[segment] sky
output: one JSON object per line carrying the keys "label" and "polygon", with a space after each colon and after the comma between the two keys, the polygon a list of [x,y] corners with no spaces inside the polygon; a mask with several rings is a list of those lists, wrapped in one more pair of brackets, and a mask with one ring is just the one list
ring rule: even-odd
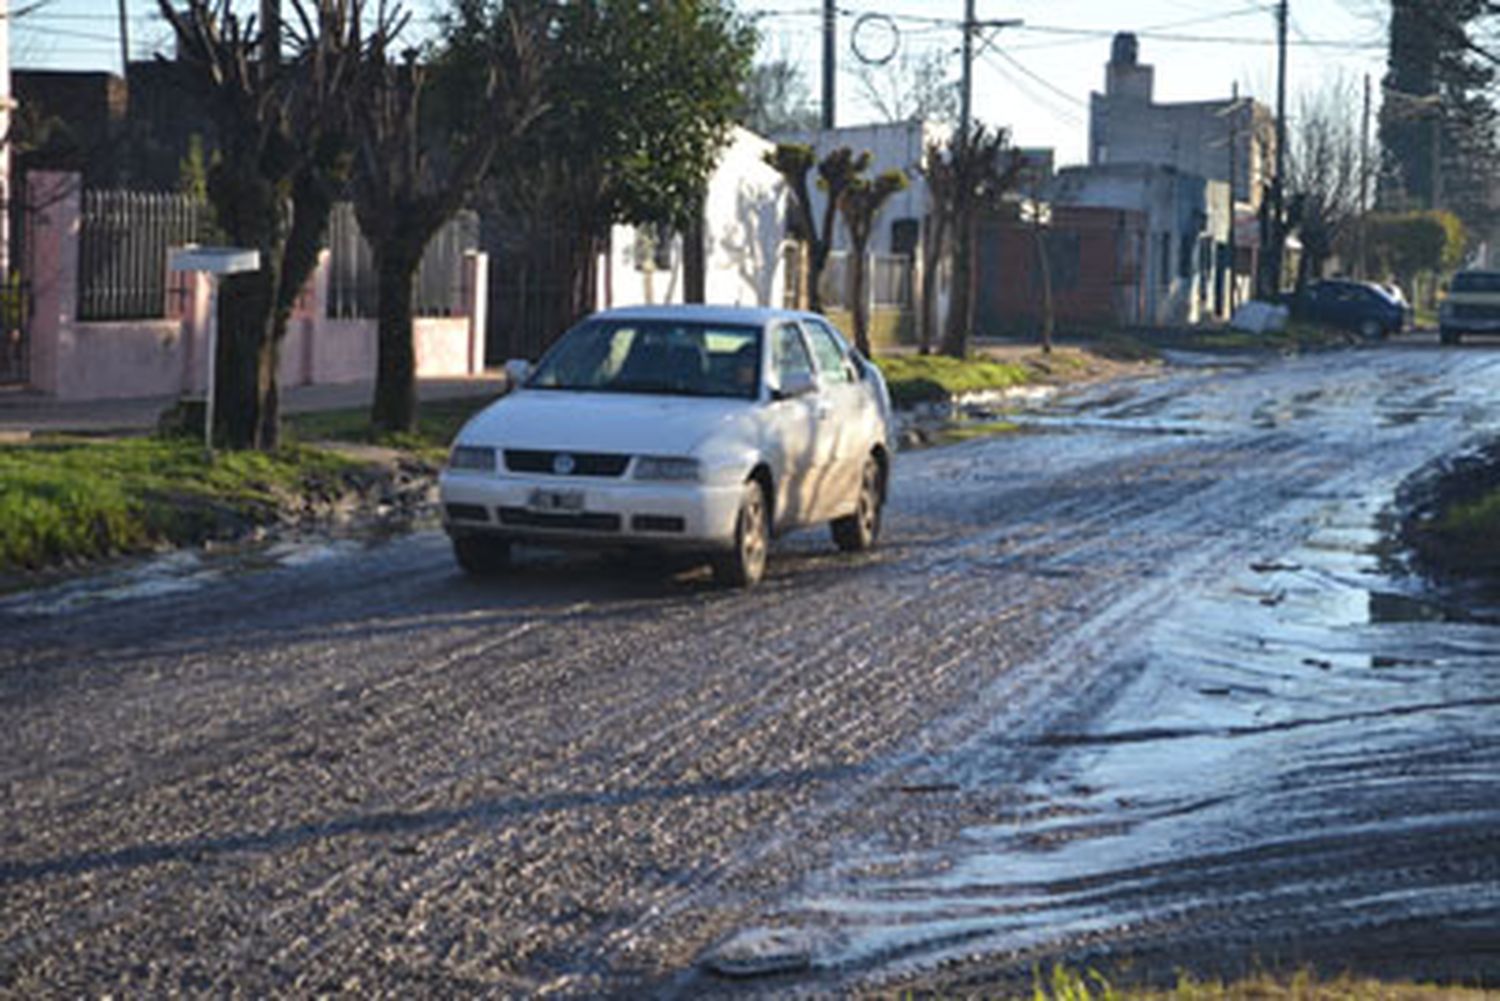
{"label": "sky", "polygon": [[[1157,101],[1198,100],[1227,97],[1236,83],[1242,92],[1274,106],[1275,56],[1274,3],[1243,0],[975,0],[980,21],[1020,19],[1022,25],[982,33],[975,65],[974,104],[977,119],[1010,128],[1016,145],[1054,147],[1060,164],[1081,162],[1086,154],[1088,94],[1101,89],[1113,33],[1132,30],[1140,37],[1140,61],[1155,66]],[[131,57],[144,59],[166,47],[170,36],[153,0],[43,0],[41,7],[12,21],[11,54],[13,67],[120,71],[119,3],[124,2]],[[1290,0],[1289,117],[1294,117],[1301,96],[1341,85],[1347,89],[1351,116],[1360,114],[1358,91],[1367,72],[1378,86],[1384,65],[1388,4],[1383,0]],[[957,79],[964,0],[839,0],[837,122],[846,126],[876,120],[876,112],[859,94],[860,56],[946,54],[952,78]],[[802,67],[814,102],[821,93],[821,0],[733,0],[739,11],[755,17],[763,36],[762,59],[784,58]],[[441,0],[414,0],[415,31],[424,29]],[[29,6],[29,0],[10,0],[13,8]]]}

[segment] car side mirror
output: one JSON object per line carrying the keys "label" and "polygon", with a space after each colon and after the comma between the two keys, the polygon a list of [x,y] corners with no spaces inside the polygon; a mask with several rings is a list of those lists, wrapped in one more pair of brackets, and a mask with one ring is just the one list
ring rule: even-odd
{"label": "car side mirror", "polygon": [[514,358],[506,361],[504,367],[509,383],[509,390],[519,389],[530,377],[533,371],[533,367],[529,361],[519,358]]}
{"label": "car side mirror", "polygon": [[817,383],[812,373],[805,371],[798,371],[783,375],[780,380],[781,384],[772,391],[772,398],[778,400],[790,399],[810,394],[816,391]]}

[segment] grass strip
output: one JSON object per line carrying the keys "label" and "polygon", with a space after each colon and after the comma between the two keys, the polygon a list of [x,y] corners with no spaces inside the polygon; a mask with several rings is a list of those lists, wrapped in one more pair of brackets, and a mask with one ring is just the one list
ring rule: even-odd
{"label": "grass strip", "polygon": [[894,404],[901,408],[924,402],[941,402],[961,394],[1011,388],[1040,380],[1036,368],[1020,362],[1004,362],[977,356],[961,359],[938,355],[919,355],[903,354],[879,356],[875,360],[886,379]]}
{"label": "grass strip", "polygon": [[346,488],[345,477],[359,467],[354,461],[323,450],[293,444],[274,453],[222,453],[210,462],[198,443],[185,439],[145,438],[95,439],[52,437],[0,449],[0,570],[28,569],[149,549],[164,543],[189,544],[275,519],[283,509],[302,509],[310,500],[334,498]]}
{"label": "grass strip", "polygon": [[370,427],[370,411],[367,407],[292,415],[285,419],[285,427],[290,437],[302,442],[343,442],[384,446],[414,453],[417,457],[434,464],[441,464],[454,437],[466,421],[495,398],[486,396],[439,400],[421,403],[417,430],[411,433],[375,434]]}

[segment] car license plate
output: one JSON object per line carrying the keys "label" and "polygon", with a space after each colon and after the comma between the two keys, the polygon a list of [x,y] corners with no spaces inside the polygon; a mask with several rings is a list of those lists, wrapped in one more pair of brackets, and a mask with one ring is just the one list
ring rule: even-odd
{"label": "car license plate", "polygon": [[529,503],[530,507],[538,512],[557,513],[578,513],[584,511],[584,492],[574,490],[535,490],[530,494]]}

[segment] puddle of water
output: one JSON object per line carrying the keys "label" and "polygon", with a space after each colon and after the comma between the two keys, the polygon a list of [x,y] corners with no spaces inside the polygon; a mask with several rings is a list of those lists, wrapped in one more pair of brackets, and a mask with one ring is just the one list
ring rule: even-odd
{"label": "puddle of water", "polygon": [[1184,597],[1130,649],[1118,651],[1119,670],[1136,674],[1117,701],[1082,733],[1051,734],[1042,744],[1055,754],[1038,777],[1020,782],[1006,772],[1027,748],[1007,747],[1005,733],[956,755],[951,768],[963,787],[936,797],[1003,789],[1030,805],[969,826],[953,841],[922,851],[860,856],[814,880],[777,920],[806,928],[839,929],[809,962],[814,968],[898,970],[978,953],[1030,958],[1028,950],[1066,950],[1068,942],[1128,942],[1143,929],[1192,925],[1194,914],[1218,921],[1287,929],[1288,912],[1315,929],[1342,923],[1423,920],[1492,904],[1498,862],[1468,859],[1449,876],[1444,845],[1450,831],[1493,830],[1500,822],[1500,774],[1492,767],[1500,730],[1500,630],[1471,622],[1382,569],[1384,544],[1372,501],[1332,500],[1312,538],[1288,553],[1268,555],[1232,572],[1207,592]]}
{"label": "puddle of water", "polygon": [[50,618],[71,614],[82,609],[195,592],[234,575],[283,567],[303,567],[324,562],[363,548],[367,542],[352,538],[331,540],[319,537],[237,546],[216,551],[180,550],[148,558],[123,568],[84,577],[0,599],[0,618]]}

